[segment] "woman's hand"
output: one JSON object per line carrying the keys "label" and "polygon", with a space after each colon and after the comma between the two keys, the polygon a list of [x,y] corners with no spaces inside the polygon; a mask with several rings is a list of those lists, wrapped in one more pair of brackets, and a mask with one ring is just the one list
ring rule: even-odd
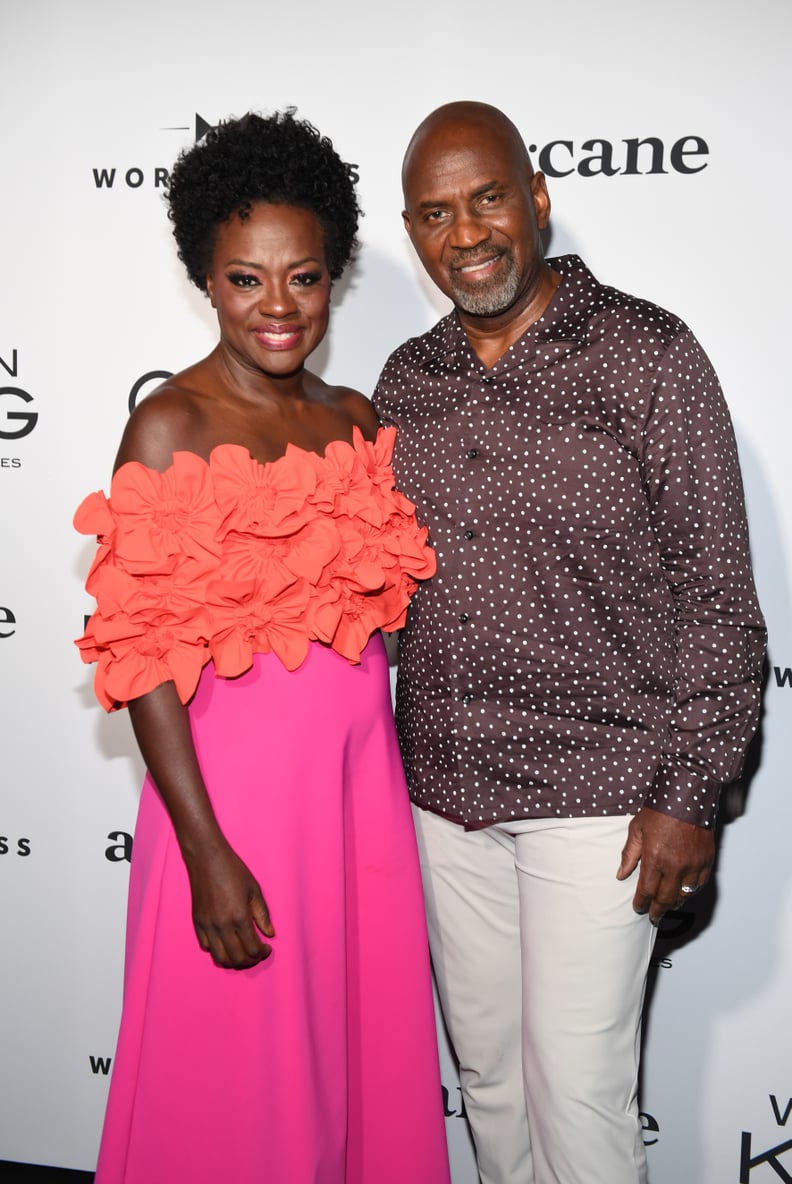
{"label": "woman's hand", "polygon": [[260,933],[274,938],[274,931],[260,887],[245,864],[223,839],[210,850],[186,861],[192,893],[194,927],[201,948],[210,953],[217,966],[235,969],[247,969],[266,959],[273,948],[261,939]]}

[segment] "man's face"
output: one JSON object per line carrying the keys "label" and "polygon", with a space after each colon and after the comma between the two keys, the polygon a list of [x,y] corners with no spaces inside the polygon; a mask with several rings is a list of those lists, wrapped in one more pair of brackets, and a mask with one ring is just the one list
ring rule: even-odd
{"label": "man's face", "polygon": [[403,217],[412,242],[429,276],[460,310],[474,317],[497,317],[512,310],[517,317],[532,298],[544,266],[539,230],[547,226],[550,204],[542,174],[532,175],[528,160],[500,127],[475,123],[469,126],[440,126],[422,137],[411,149],[404,170],[405,208]]}

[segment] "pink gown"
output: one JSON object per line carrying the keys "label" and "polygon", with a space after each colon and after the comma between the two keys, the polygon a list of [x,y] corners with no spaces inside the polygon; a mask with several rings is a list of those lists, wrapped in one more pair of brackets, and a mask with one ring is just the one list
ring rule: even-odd
{"label": "pink gown", "polygon": [[271,958],[247,971],[221,969],[197,946],[187,876],[168,815],[149,776],[144,782],[134,842],[130,883],[123,1011],[96,1177],[98,1184],[445,1184],[449,1179],[423,906],[414,835],[391,710],[387,662],[378,627],[398,628],[417,580],[433,573],[433,558],[408,502],[394,491],[389,465],[393,434],[383,430],[375,443],[331,444],[323,458],[294,448],[272,465],[259,465],[239,446],[221,445],[207,463],[189,453],[178,453],[166,474],[127,464],[115,474],[109,501],[97,493],[86,499],[75,518],[78,529],[99,535],[99,551],[87,583],[99,605],[80,644],[85,661],[97,660],[97,697],[110,709],[172,677],[188,709],[198,758],[221,828],[262,886],[276,932]]}

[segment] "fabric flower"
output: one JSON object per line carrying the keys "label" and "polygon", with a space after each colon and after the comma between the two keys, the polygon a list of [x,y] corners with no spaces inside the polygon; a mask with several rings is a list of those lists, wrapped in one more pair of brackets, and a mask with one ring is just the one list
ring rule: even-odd
{"label": "fabric flower", "polygon": [[115,562],[129,572],[141,574],[172,573],[177,567],[186,568],[188,575],[198,576],[216,567],[221,551],[219,536],[220,516],[213,494],[211,473],[205,460],[190,452],[175,452],[171,466],[161,473],[136,462],[128,462],[117,470],[111,482],[110,503],[116,526],[112,544]]}
{"label": "fabric flower", "polygon": [[73,523],[77,531],[86,535],[96,535],[98,547],[86,580],[85,588],[91,595],[95,595],[95,580],[98,569],[109,559],[111,552],[112,537],[115,531],[115,521],[107,498],[103,492],[97,491],[87,496],[80,505],[74,515]]}
{"label": "fabric flower", "polygon": [[346,441],[334,441],[326,446],[324,458],[317,458],[318,479],[316,490],[312,498],[313,503],[326,513],[335,514],[343,513],[351,517],[358,517],[375,525],[381,525],[382,513],[363,460]]}
{"label": "fabric flower", "polygon": [[335,559],[341,547],[339,532],[333,518],[319,517],[307,523],[292,534],[271,537],[231,536],[225,541],[223,573],[230,578],[244,580],[253,579],[266,585],[275,594],[299,577],[314,585],[319,581],[324,567]]}
{"label": "fabric flower", "polygon": [[100,572],[99,589],[100,610],[90,618],[84,637],[77,642],[84,661],[99,661],[94,683],[98,699],[107,710],[112,710],[168,681],[173,681],[182,702],[187,702],[195,691],[202,668],[209,659],[208,644],[211,628],[209,615],[203,606],[175,591],[169,581],[161,579],[140,580],[116,568],[106,567]]}
{"label": "fabric flower", "polygon": [[214,624],[210,649],[217,673],[224,677],[236,677],[251,667],[254,653],[276,653],[288,671],[301,666],[307,654],[308,640],[305,621],[309,591],[305,581],[297,581],[275,596],[265,595],[255,581],[233,582],[217,580],[208,589],[208,603]]}
{"label": "fabric flower", "polygon": [[284,456],[265,465],[252,458],[248,450],[240,446],[227,444],[213,449],[210,459],[217,505],[222,515],[225,531],[262,537],[275,537],[292,534],[307,522],[312,512],[306,503],[316,486],[316,473],[308,453],[289,444]]}

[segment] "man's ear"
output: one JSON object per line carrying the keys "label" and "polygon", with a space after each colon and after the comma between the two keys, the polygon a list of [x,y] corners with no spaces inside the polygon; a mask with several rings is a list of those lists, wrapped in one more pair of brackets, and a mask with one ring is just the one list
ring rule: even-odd
{"label": "man's ear", "polygon": [[402,218],[405,229],[409,236],[411,233],[411,226],[410,217],[407,211],[403,209],[402,214]]}
{"label": "man's ear", "polygon": [[540,230],[545,229],[548,224],[551,210],[551,203],[544,174],[538,171],[531,179],[531,190],[537,224]]}

